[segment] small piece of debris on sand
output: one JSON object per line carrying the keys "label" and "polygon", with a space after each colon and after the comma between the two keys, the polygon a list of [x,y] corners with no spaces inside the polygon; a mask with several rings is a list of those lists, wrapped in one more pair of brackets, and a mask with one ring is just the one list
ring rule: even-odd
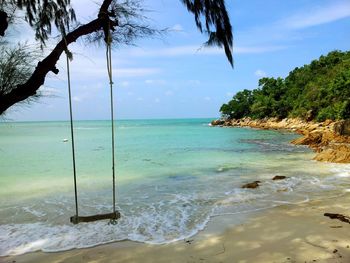
{"label": "small piece of debris on sand", "polygon": [[323,215],[332,219],[337,219],[343,222],[349,223],[350,225],[350,217],[339,214],[333,213],[326,213]]}

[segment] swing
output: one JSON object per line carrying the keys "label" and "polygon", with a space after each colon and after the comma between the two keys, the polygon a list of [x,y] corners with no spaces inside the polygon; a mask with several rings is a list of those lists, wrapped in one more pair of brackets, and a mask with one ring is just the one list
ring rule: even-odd
{"label": "swing", "polygon": [[87,216],[79,216],[78,209],[78,200],[77,189],[76,170],[75,157],[74,136],[73,125],[72,102],[71,92],[70,73],[69,62],[71,55],[66,42],[66,50],[67,74],[68,88],[69,100],[70,120],[71,142],[72,151],[73,171],[74,180],[75,202],[75,215],[70,217],[70,223],[77,224],[81,222],[93,222],[93,221],[109,219],[111,224],[116,224],[118,219],[120,218],[120,213],[116,209],[116,204],[115,173],[115,156],[114,127],[114,121],[113,98],[113,88],[112,73],[111,50],[111,38],[109,34],[106,44],[106,54],[107,68],[109,80],[110,92],[111,123],[112,130],[111,134],[112,136],[111,140],[112,146],[112,169],[113,191],[113,210],[111,213],[99,214]]}

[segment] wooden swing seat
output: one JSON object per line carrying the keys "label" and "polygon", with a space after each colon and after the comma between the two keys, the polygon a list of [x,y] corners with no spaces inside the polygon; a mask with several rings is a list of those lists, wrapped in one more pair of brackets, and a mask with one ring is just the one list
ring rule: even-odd
{"label": "wooden swing seat", "polygon": [[120,213],[117,211],[110,213],[93,215],[89,216],[74,216],[70,217],[70,222],[74,224],[77,224],[83,222],[91,222],[95,221],[108,219],[112,220],[116,220],[120,218]]}

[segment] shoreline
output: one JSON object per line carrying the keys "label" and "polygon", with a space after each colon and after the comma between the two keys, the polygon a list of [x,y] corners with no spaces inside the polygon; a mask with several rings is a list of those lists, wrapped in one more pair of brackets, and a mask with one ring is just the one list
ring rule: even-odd
{"label": "shoreline", "polygon": [[294,119],[288,118],[281,120],[274,118],[254,119],[248,118],[236,119],[223,119],[213,120],[211,123],[212,126],[228,127],[247,127],[259,129],[274,130],[286,130],[300,134],[303,136],[290,142],[296,145],[306,145],[315,151],[317,155],[312,159],[319,161],[337,163],[350,163],[350,120],[335,121],[329,120],[322,122],[305,121],[297,118]]}
{"label": "shoreline", "polygon": [[[348,233],[350,224],[328,218],[322,215],[326,212],[346,213],[350,204],[350,193],[346,192],[342,195],[335,198],[323,200],[314,200],[306,203],[289,205],[283,205],[259,212],[250,212],[248,220],[234,216],[225,216],[214,218],[205,229],[191,239],[185,240],[163,245],[151,245],[129,241],[116,242],[89,248],[50,253],[36,252],[15,256],[11,256],[0,258],[0,262],[8,263],[13,262],[21,263],[68,262],[171,262],[313,262],[350,262],[350,237]],[[238,219],[239,224],[222,229],[224,223],[232,222]]]}

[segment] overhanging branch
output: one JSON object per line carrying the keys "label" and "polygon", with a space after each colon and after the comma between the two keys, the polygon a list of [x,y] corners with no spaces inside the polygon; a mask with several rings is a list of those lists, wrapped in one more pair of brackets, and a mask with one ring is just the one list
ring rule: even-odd
{"label": "overhanging branch", "polygon": [[98,16],[98,18],[92,21],[87,24],[80,26],[71,32],[66,35],[65,39],[63,39],[59,42],[48,56],[41,61],[39,61],[33,73],[29,79],[23,84],[19,85],[14,89],[11,92],[7,93],[0,97],[0,115],[4,113],[7,109],[16,103],[23,101],[32,96],[36,95],[37,90],[44,84],[46,76],[50,71],[55,72],[53,73],[58,74],[58,69],[56,68],[56,64],[59,59],[61,55],[66,49],[68,45],[74,42],[81,37],[103,29],[106,23],[110,23],[108,12],[108,8],[112,1],[113,0],[105,0],[102,4]]}

